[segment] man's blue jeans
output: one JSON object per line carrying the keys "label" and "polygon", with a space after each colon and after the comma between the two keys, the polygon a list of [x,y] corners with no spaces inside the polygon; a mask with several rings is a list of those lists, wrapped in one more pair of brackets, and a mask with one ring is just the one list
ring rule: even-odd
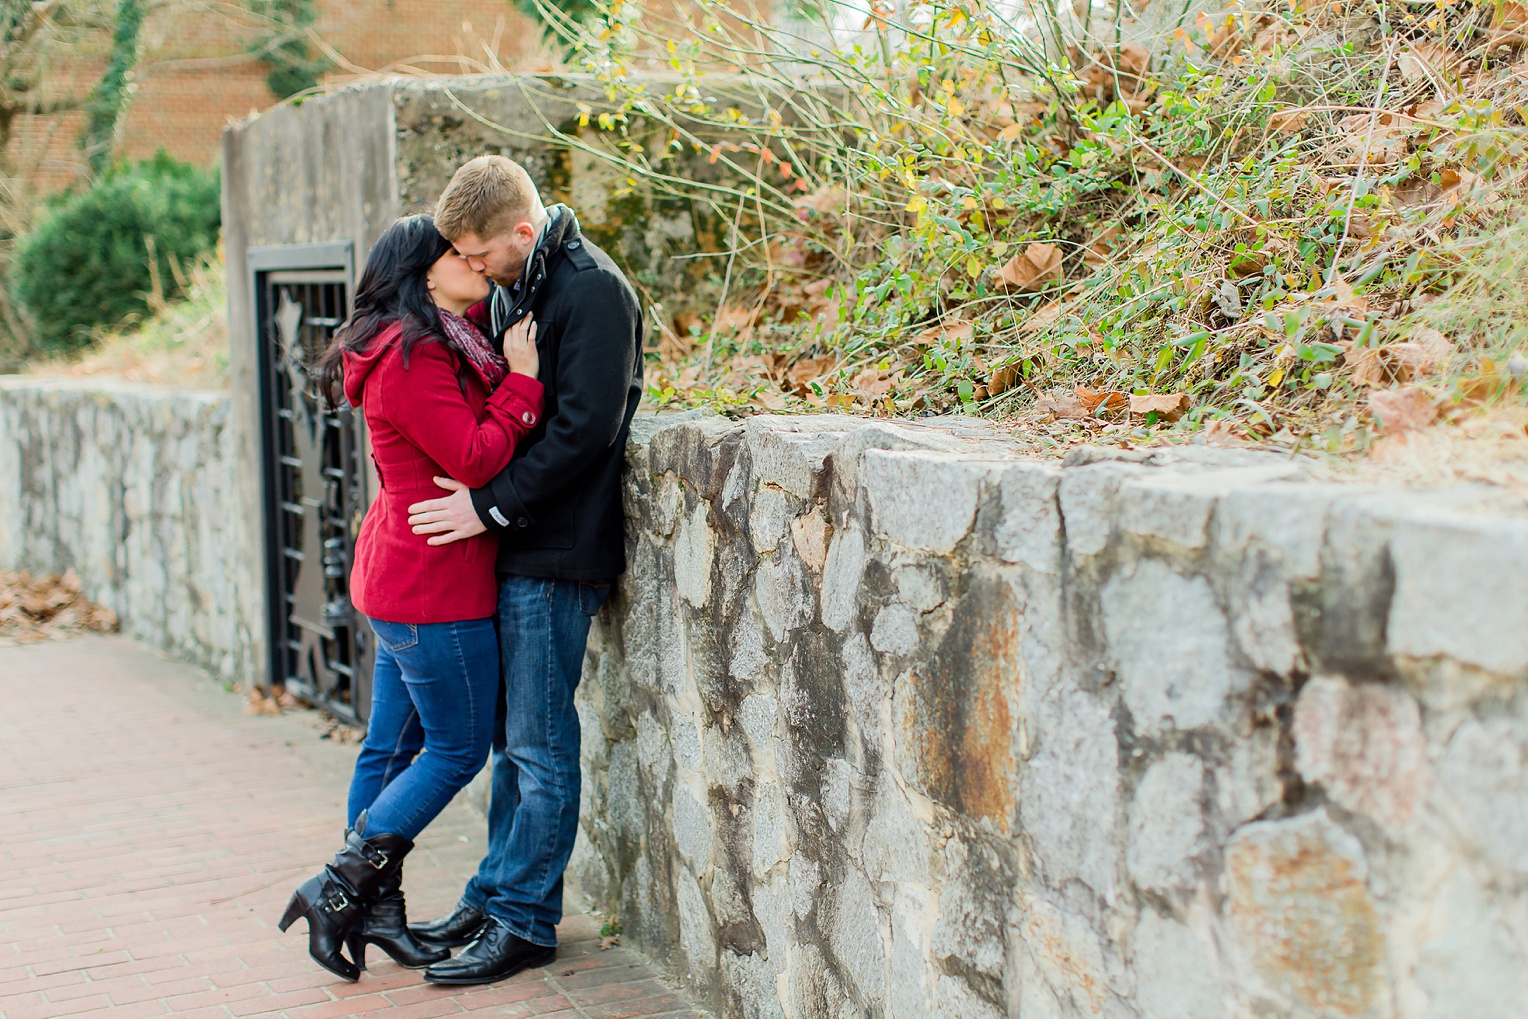
{"label": "man's blue jeans", "polygon": [[349,793],[348,819],[352,827],[363,809],[368,812],[368,834],[391,833],[412,841],[483,767],[492,737],[499,682],[499,650],[493,618],[425,624],[370,621],[377,641],[368,732],[356,764]]}
{"label": "man's blue jeans", "polygon": [[580,726],[574,703],[591,621],[608,594],[609,586],[573,581],[510,576],[501,579],[498,612],[504,694],[493,742],[487,853],[463,894],[462,903],[499,920],[514,934],[537,945],[556,946],[556,925],[562,917],[563,874],[577,834],[580,790]]}

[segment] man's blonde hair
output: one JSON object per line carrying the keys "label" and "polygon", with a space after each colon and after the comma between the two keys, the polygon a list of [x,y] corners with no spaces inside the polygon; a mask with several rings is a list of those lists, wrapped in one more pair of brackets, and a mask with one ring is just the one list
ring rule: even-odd
{"label": "man's blonde hair", "polygon": [[485,240],[508,233],[522,220],[538,220],[543,207],[537,188],[521,164],[500,155],[484,155],[470,160],[457,170],[440,197],[434,219],[437,230],[446,238],[453,241],[465,234],[472,233]]}

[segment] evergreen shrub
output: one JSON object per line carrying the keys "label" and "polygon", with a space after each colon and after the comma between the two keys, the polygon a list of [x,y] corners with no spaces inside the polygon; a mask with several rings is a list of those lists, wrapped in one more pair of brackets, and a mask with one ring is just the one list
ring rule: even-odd
{"label": "evergreen shrub", "polygon": [[198,257],[216,247],[220,224],[220,184],[218,170],[179,162],[162,151],[152,159],[120,167],[83,189],[61,195],[50,204],[32,231],[21,239],[11,277],[14,294],[29,319],[37,347],[46,352],[61,352],[89,345],[94,329],[114,325],[148,309],[152,301],[179,296],[185,276]]}

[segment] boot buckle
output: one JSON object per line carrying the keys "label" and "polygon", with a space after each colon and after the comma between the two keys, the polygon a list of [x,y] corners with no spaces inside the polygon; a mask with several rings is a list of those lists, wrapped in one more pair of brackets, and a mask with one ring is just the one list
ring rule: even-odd
{"label": "boot buckle", "polygon": [[327,911],[338,912],[347,908],[353,903],[342,889],[335,888],[327,891],[321,903]]}
{"label": "boot buckle", "polygon": [[390,857],[387,852],[368,845],[363,844],[362,852],[367,861],[377,870],[381,870],[387,867],[390,862]]}

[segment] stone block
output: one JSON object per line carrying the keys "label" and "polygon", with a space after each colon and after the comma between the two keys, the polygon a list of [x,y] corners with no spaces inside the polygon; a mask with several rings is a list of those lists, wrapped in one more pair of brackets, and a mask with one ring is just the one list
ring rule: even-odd
{"label": "stone block", "polygon": [[1394,596],[1389,611],[1388,650],[1393,654],[1416,658],[1443,657],[1518,679],[1528,678],[1528,627],[1525,623],[1525,608],[1528,604],[1528,520],[1436,512],[1398,520],[1389,544],[1394,571]]}
{"label": "stone block", "polygon": [[754,552],[760,555],[774,552],[790,531],[790,526],[796,512],[792,499],[784,490],[772,485],[764,485],[754,496],[750,503],[748,515],[749,536]]}
{"label": "stone block", "polygon": [[821,574],[825,567],[830,528],[825,518],[819,512],[809,512],[791,519],[790,528],[796,552],[801,560],[812,572]]}
{"label": "stone block", "polygon": [[1416,951],[1416,963],[1407,995],[1413,1002],[1413,1014],[1439,1019],[1511,1019],[1523,1014],[1524,1003],[1528,1001],[1528,947],[1519,933],[1528,929],[1528,904],[1519,896],[1502,895],[1499,887],[1484,886],[1468,867],[1454,867],[1434,901],[1431,920]]}
{"label": "stone block", "polygon": [[1118,511],[1117,495],[1119,487],[1123,482],[1139,474],[1144,468],[1132,464],[1113,462],[1104,462],[1065,471],[1058,487],[1058,502],[1061,512],[1067,553],[1072,556],[1091,556],[1102,552],[1108,545],[1114,532]]}
{"label": "stone block", "polygon": [[1023,630],[1019,590],[1013,582],[1016,569],[987,567],[971,571],[960,607],[925,665],[913,664],[895,686],[892,709],[896,763],[901,774],[919,791],[965,816],[992,821],[1004,834],[1012,830],[1017,816],[1015,779],[1018,773],[1024,709],[1022,648]]}
{"label": "stone block", "polygon": [[1256,822],[1238,831],[1227,846],[1225,860],[1229,918],[1244,964],[1260,978],[1264,995],[1279,1007],[1300,1015],[1359,1017],[1388,1015],[1390,990],[1386,966],[1387,945],[1381,919],[1367,884],[1367,861],[1359,841],[1332,821],[1324,809],[1283,820]]}
{"label": "stone block", "polygon": [[900,546],[942,554],[952,552],[971,530],[984,482],[996,478],[997,465],[954,452],[869,450],[865,454],[861,472],[863,485],[867,491],[877,534]]}
{"label": "stone block", "polygon": [[1005,561],[1023,564],[1044,573],[1059,573],[1062,536],[1061,517],[1058,493],[1062,472],[1050,465],[1020,462],[1002,469],[999,485],[1001,511],[993,534],[997,555]]}
{"label": "stone block", "polygon": [[886,988],[885,921],[876,906],[870,883],[857,868],[850,867],[835,891],[827,937],[829,946],[842,966],[841,978],[861,1002],[884,1001]]}
{"label": "stone block", "polygon": [[891,573],[899,601],[916,612],[927,614],[945,603],[948,597],[949,586],[944,574],[937,564],[924,562],[898,564]]}
{"label": "stone block", "polygon": [[1117,496],[1122,530],[1139,538],[1160,543],[1171,549],[1192,552],[1206,547],[1210,539],[1210,524],[1219,501],[1236,488],[1261,484],[1299,474],[1293,465],[1283,465],[1185,473],[1154,471],[1122,483]]}
{"label": "stone block", "polygon": [[811,583],[800,562],[793,558],[787,558],[775,563],[761,563],[755,574],[755,596],[769,635],[776,642],[784,640],[789,633],[810,621],[815,612],[815,607]]}
{"label": "stone block", "polygon": [[687,868],[677,868],[674,903],[676,908],[681,946],[685,954],[690,973],[697,979],[714,980],[718,964],[715,925],[699,883]]}
{"label": "stone block", "polygon": [[1124,698],[1139,732],[1154,734],[1169,729],[1188,731],[1225,721],[1230,713],[1229,699],[1250,689],[1252,676],[1232,662],[1226,621],[1209,583],[1200,577],[1184,577],[1159,560],[1144,560],[1110,578],[1101,593],[1102,619],[1108,642],[1108,653],[1121,680]]}
{"label": "stone block", "polygon": [[1528,874],[1528,723],[1521,717],[1498,717],[1481,720],[1471,718],[1461,724],[1448,742],[1438,771],[1442,786],[1457,805],[1470,837],[1494,867],[1521,875]]}
{"label": "stone block", "polygon": [[1165,918],[1148,908],[1142,915],[1132,937],[1132,968],[1135,978],[1135,999],[1141,1015],[1150,1019],[1219,1019],[1238,1014],[1232,1002],[1236,999],[1224,982],[1225,970],[1218,958],[1212,940],[1194,932],[1187,925]]}
{"label": "stone block", "polygon": [[865,538],[861,530],[852,522],[843,529],[835,531],[827,552],[822,581],[822,618],[824,625],[837,632],[843,632],[853,620],[857,606],[860,586],[866,562]]}
{"label": "stone block", "polygon": [[716,544],[716,537],[708,522],[709,504],[699,500],[690,512],[681,517],[673,549],[673,567],[676,586],[679,596],[695,607],[703,607],[711,598],[713,560]]}
{"label": "stone block", "polygon": [[1079,880],[1105,902],[1114,900],[1121,834],[1117,741],[1110,703],[1068,685],[1059,686],[1034,708],[1038,731],[1037,746],[1022,773],[1019,807],[1022,829],[1032,846],[1035,864],[1052,887],[1062,887],[1067,880]]}
{"label": "stone block", "polygon": [[713,833],[709,808],[682,784],[676,786],[673,796],[673,828],[675,844],[684,858],[696,874],[703,874],[711,864]]}
{"label": "stone block", "polygon": [[1132,878],[1139,887],[1164,895],[1191,890],[1197,881],[1196,858],[1209,847],[1203,806],[1205,769],[1199,758],[1183,753],[1171,753],[1151,765],[1137,786],[1130,810],[1130,828],[1127,863]]}
{"label": "stone block", "polygon": [[936,958],[958,961],[959,967],[986,977],[994,986],[1001,983],[1006,959],[1005,939],[1012,882],[992,852],[981,846],[954,837],[946,844],[943,864],[945,879],[940,890],[938,919],[933,927],[930,945]]}
{"label": "stone block", "polygon": [[904,605],[894,603],[882,607],[876,615],[870,636],[870,645],[883,654],[897,656],[910,654],[918,648],[920,641],[916,614]]}
{"label": "stone block", "polygon": [[1340,677],[1322,676],[1310,680],[1301,691],[1296,707],[1293,726],[1298,770],[1306,782],[1322,786],[1334,803],[1373,819],[1394,836],[1404,831],[1431,788],[1432,778],[1427,756],[1427,747],[1417,703],[1402,690],[1376,684],[1352,685]]}
{"label": "stone block", "polygon": [[854,424],[854,419],[828,415],[817,417],[780,418],[763,416],[750,418],[744,425],[744,432],[751,456],[754,480],[759,484],[776,486],[802,502],[813,498],[825,459],[842,441]]}

